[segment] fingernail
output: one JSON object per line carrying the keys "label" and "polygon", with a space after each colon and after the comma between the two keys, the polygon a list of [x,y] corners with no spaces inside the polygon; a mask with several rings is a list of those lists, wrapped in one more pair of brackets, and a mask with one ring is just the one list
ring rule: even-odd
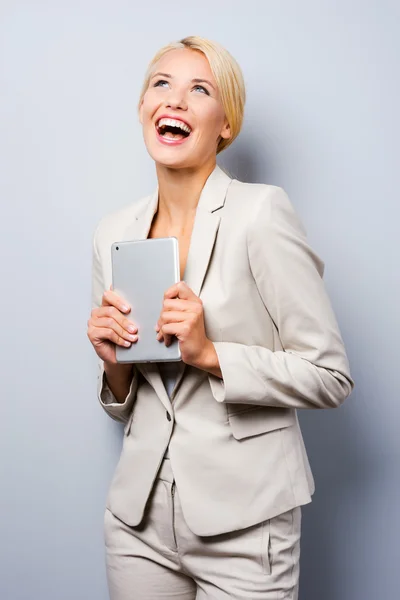
{"label": "fingernail", "polygon": [[129,335],[129,339],[132,341],[136,341],[138,338],[138,336],[136,335]]}
{"label": "fingernail", "polygon": [[133,334],[138,332],[137,327],[136,327],[133,325],[129,325],[127,328],[128,331]]}
{"label": "fingernail", "polygon": [[129,311],[129,307],[126,305],[121,305],[121,309],[123,312],[127,312]]}
{"label": "fingernail", "polygon": [[124,342],[124,346],[129,347],[131,346],[131,342],[130,342],[126,340]]}

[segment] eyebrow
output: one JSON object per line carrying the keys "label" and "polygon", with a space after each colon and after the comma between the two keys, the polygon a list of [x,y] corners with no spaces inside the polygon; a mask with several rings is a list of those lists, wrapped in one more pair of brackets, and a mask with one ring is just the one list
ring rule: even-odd
{"label": "eyebrow", "polygon": [[[212,87],[214,89],[215,89],[214,85],[208,80],[207,79],[199,78],[195,78],[191,80],[194,83],[206,83]],[[167,73],[158,72],[153,75],[152,75],[151,79],[156,78],[154,77],[160,76],[171,79],[174,77],[172,75]]]}

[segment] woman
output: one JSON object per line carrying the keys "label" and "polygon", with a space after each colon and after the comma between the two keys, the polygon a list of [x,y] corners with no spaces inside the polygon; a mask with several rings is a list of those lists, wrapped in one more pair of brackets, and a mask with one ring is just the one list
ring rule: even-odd
{"label": "woman", "polygon": [[[233,142],[241,129],[245,95],[242,73],[232,56],[221,46],[198,37],[190,37],[159,50],[149,67],[138,106],[145,144],[156,165],[158,187],[155,193],[102,220],[94,237],[93,287],[94,305],[87,333],[100,359],[99,396],[102,406],[112,418],[126,423],[122,453],[107,499],[105,526],[108,583],[112,600],[205,599],[296,599],[298,592],[301,506],[311,501],[314,486],[296,414],[296,408],[329,408],[341,405],[353,387],[342,339],[322,281],[323,264],[309,246],[302,227],[285,192],[277,186],[243,183],[229,177],[216,164],[216,155]],[[173,335],[178,338],[183,360],[174,367],[154,364],[120,365],[115,361],[115,344],[130,346],[140,337],[132,310],[111,290],[110,245],[116,240],[175,236],[179,239],[181,282],[167,290],[155,334],[161,343],[169,344]]]}

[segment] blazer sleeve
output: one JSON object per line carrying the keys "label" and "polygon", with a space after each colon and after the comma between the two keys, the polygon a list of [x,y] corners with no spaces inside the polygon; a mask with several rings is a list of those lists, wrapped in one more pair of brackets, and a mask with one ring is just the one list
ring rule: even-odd
{"label": "blazer sleeve", "polygon": [[288,197],[282,188],[274,187],[267,197],[257,204],[248,229],[247,247],[250,267],[264,305],[277,329],[283,350],[273,351],[265,347],[226,342],[214,342],[222,373],[222,380],[210,374],[209,378],[213,395],[218,402],[250,404],[286,408],[331,408],[339,406],[349,395],[354,385],[350,375],[349,366],[341,335],[323,281],[324,264],[308,245],[304,229],[296,214]]}
{"label": "blazer sleeve", "polygon": [[[132,380],[128,394],[122,403],[118,402],[108,386],[104,370],[104,363],[100,358],[98,361],[98,373],[97,394],[101,405],[108,415],[116,421],[126,422],[131,414],[136,397],[138,382],[138,370],[134,367]],[[98,227],[93,237],[92,270],[92,308],[99,307],[102,301],[102,297],[105,290],[105,284],[103,276],[103,272],[97,244]]]}

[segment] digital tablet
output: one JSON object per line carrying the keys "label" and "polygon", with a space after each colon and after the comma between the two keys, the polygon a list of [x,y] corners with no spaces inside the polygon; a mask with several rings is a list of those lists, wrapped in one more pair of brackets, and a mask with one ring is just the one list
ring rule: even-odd
{"label": "digital tablet", "polygon": [[117,242],[113,243],[111,250],[113,291],[125,299],[131,307],[131,312],[126,316],[138,326],[138,341],[127,348],[116,346],[116,360],[120,363],[160,362],[182,360],[178,341],[176,337],[169,347],[157,340],[155,328],[161,313],[165,291],[180,280],[179,251],[178,240],[174,237]]}

